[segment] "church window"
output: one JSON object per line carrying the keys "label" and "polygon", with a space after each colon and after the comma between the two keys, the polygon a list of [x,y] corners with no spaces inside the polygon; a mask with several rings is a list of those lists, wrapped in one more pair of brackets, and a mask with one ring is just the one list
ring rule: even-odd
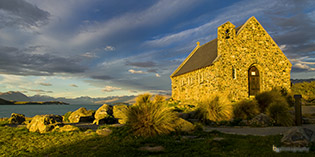
{"label": "church window", "polygon": [[232,71],[232,75],[233,79],[236,79],[236,70],[233,66]]}

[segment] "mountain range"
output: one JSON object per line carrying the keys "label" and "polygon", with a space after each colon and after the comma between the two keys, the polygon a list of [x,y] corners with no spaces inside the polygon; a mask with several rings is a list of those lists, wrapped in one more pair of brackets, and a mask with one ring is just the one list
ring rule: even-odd
{"label": "mountain range", "polygon": [[56,98],[45,95],[39,95],[29,96],[29,97],[22,93],[17,91],[9,91],[11,92],[0,93],[0,98],[5,100],[14,101],[58,101],[65,102],[71,104],[85,104],[89,105],[98,104],[103,104],[107,103],[108,104],[127,103],[134,103],[134,100],[135,96],[113,96],[101,98],[93,98],[86,96],[79,97],[75,98],[68,98],[60,97]]}

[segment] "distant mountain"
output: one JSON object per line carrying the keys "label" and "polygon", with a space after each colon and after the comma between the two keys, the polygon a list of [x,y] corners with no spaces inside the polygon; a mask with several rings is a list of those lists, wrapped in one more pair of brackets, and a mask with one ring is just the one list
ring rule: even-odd
{"label": "distant mountain", "polygon": [[10,92],[0,93],[0,98],[3,99],[13,101],[31,101],[31,99],[22,93],[21,92],[13,91],[8,91]]}
{"label": "distant mountain", "polygon": [[310,82],[315,81],[315,78],[310,78],[312,79],[291,79],[291,81],[293,84],[297,83],[306,82]]}
{"label": "distant mountain", "polygon": [[14,103],[0,98],[0,105],[5,105],[12,104]]}
{"label": "distant mountain", "polygon": [[115,96],[100,98],[93,98],[86,96],[79,97],[71,99],[62,97],[56,98],[44,95],[35,95],[30,97],[30,99],[33,101],[60,101],[72,104],[88,104],[86,105],[95,104],[101,104],[108,103],[106,104],[124,103],[133,103],[134,101],[135,96]]}

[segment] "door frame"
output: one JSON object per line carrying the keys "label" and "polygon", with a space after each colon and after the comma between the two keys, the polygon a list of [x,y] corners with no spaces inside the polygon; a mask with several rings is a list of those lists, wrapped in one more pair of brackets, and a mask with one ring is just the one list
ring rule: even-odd
{"label": "door frame", "polygon": [[[257,94],[262,90],[261,87],[262,87],[261,82],[262,82],[261,79],[262,78],[261,73],[261,68],[260,68],[256,65],[255,64],[251,65],[248,69],[248,93],[249,97],[251,96],[255,96]],[[250,73],[250,72],[253,67],[255,67],[257,72],[256,76],[258,77],[259,91],[258,89],[257,93],[253,94],[251,94],[251,82],[250,80],[251,76],[253,77]]]}

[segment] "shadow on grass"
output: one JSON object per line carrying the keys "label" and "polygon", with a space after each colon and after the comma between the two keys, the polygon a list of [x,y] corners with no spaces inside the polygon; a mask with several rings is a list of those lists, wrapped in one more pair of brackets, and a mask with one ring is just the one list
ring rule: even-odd
{"label": "shadow on grass", "polygon": [[[281,136],[269,136],[263,137],[253,136],[231,135],[223,134],[219,132],[215,131],[209,133],[201,132],[195,133],[191,135],[179,134],[175,134],[164,136],[160,136],[148,138],[138,137],[132,136],[122,130],[114,130],[113,134],[107,137],[97,136],[87,139],[80,140],[70,144],[53,147],[46,149],[34,154],[30,154],[33,156],[270,156],[281,155],[285,156],[288,155],[303,156],[314,155],[314,153],[282,153],[278,154],[272,151],[272,145],[280,145]],[[139,148],[146,145],[162,146],[166,149],[161,152],[148,152],[139,150]]]}

